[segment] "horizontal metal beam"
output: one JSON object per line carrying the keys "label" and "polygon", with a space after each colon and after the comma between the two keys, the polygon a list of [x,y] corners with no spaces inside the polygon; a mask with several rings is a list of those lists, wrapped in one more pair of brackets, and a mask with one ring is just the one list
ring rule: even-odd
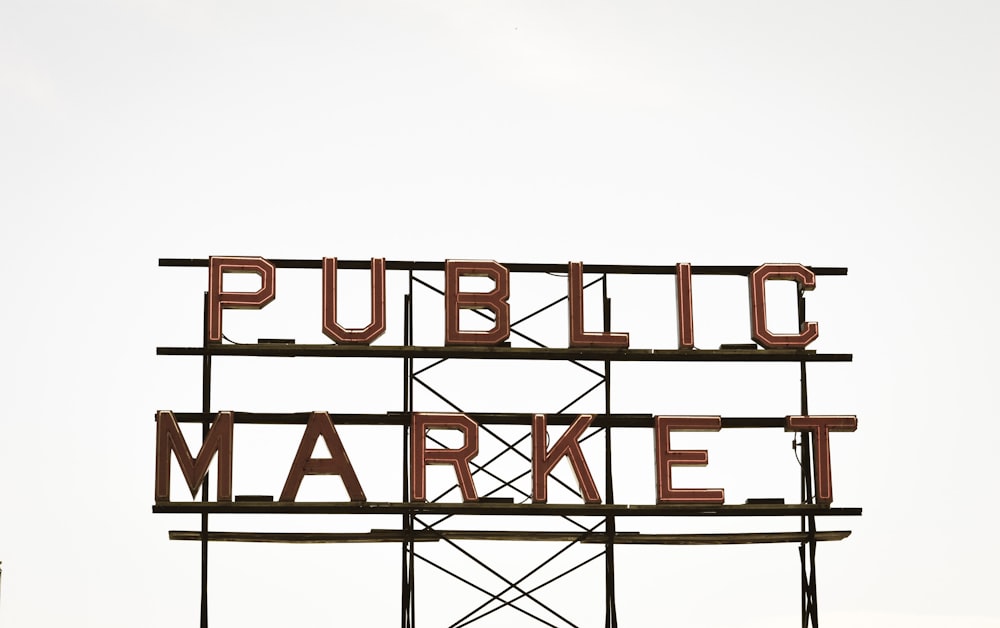
{"label": "horizontal metal beam", "polygon": [[198,502],[159,502],[153,505],[153,513],[280,514],[373,514],[388,515],[397,514],[482,515],[575,516],[689,516],[693,517],[716,516],[860,516],[863,510],[858,507],[835,507],[806,504],[747,504],[711,505],[673,504],[669,505],[589,504],[523,504],[488,502],[447,503],[395,502],[273,502],[264,501]]}
{"label": "horizontal metal beam", "polygon": [[507,347],[499,346],[402,346],[271,343],[252,344],[210,344],[205,347],[157,347],[157,355],[205,356],[308,357],[416,358],[485,359],[638,362],[850,362],[853,358],[852,354],[822,354],[807,350],[685,350],[661,349],[558,348]]}
{"label": "horizontal metal beam", "polygon": [[[605,274],[660,275],[672,275],[676,273],[676,265],[654,265],[584,264],[585,273]],[[734,275],[749,276],[758,266],[736,265],[692,265],[692,273],[706,275]],[[568,272],[568,263],[501,263],[511,272],[564,273]],[[386,260],[386,270],[415,271],[444,271],[445,261],[398,261]],[[322,268],[322,261],[318,259],[267,259],[277,268],[318,269]],[[208,267],[208,258],[159,258],[159,267]],[[840,276],[847,275],[848,269],[844,267],[807,267],[817,275]],[[370,260],[337,260],[337,267],[344,269],[370,269]]]}
{"label": "horizontal metal beam", "polygon": [[[409,532],[402,530],[373,530],[369,532],[321,533],[293,532],[208,532],[204,538],[213,542],[285,543],[290,544],[353,543],[377,543],[410,541],[431,542],[442,540],[534,541],[551,542],[575,542],[604,544],[610,542],[621,545],[708,545],[799,543],[811,541],[840,541],[850,536],[851,531],[835,531],[817,532],[812,535],[806,532],[671,534],[651,534],[620,532],[610,535],[602,532],[582,533],[548,531],[428,530]],[[201,541],[203,537],[201,531],[169,531],[169,540]]]}
{"label": "horizontal metal beam", "polygon": [[[334,425],[386,425],[401,426],[412,424],[411,413],[398,412],[378,413],[333,413],[328,413]],[[278,425],[303,425],[308,422],[311,412],[265,413],[235,411],[233,415],[235,424]],[[630,413],[626,414],[593,414],[592,427],[633,428],[652,428],[654,424],[654,415]],[[530,426],[535,413],[485,413],[465,412],[467,416],[480,425],[513,425]],[[785,428],[785,417],[722,417],[722,428]],[[172,412],[178,423],[202,423],[207,419],[212,420],[217,416],[213,413],[189,412]],[[584,413],[556,414],[544,413],[548,425],[569,425]]]}

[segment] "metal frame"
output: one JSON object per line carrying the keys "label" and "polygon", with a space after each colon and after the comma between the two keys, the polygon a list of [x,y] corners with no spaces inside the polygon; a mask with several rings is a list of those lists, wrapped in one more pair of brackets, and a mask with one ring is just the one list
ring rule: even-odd
{"label": "metal frame", "polygon": [[[605,628],[618,627],[615,585],[615,546],[621,544],[684,544],[799,543],[802,628],[819,627],[816,570],[817,542],[846,539],[850,531],[817,531],[816,516],[859,516],[861,508],[836,508],[816,503],[813,493],[813,469],[811,432],[798,433],[801,474],[801,504],[653,505],[615,505],[611,455],[612,427],[653,427],[652,415],[612,414],[612,363],[620,361],[775,361],[799,363],[801,414],[808,415],[807,362],[850,362],[851,354],[821,354],[806,350],[663,350],[550,348],[515,329],[517,325],[567,299],[562,297],[511,324],[511,333],[535,346],[528,348],[492,347],[425,347],[413,345],[414,288],[423,288],[443,295],[444,291],[413,273],[444,270],[444,262],[386,262],[386,269],[408,272],[408,283],[404,301],[404,346],[381,346],[208,343],[208,295],[204,307],[205,329],[201,347],[158,347],[157,355],[197,355],[202,357],[202,412],[176,414],[177,421],[202,423],[203,440],[211,425],[212,356],[219,355],[266,356],[369,357],[402,359],[402,411],[379,414],[330,414],[337,424],[398,425],[402,431],[401,502],[278,502],[239,499],[221,503],[208,501],[208,476],[203,481],[201,502],[159,502],[153,512],[200,512],[200,531],[170,531],[169,538],[201,542],[201,628],[208,627],[208,543],[222,541],[299,543],[359,542],[401,543],[400,614],[402,628],[416,628],[416,565],[418,560],[485,594],[488,599],[451,624],[452,628],[467,626],[499,610],[508,609],[552,627],[577,625],[533,595],[537,591],[603,556],[604,562]],[[596,417],[584,440],[603,434],[605,458],[604,504],[518,504],[486,494],[476,503],[440,503],[447,492],[425,503],[409,502],[409,420],[414,408],[415,384],[459,412],[463,410],[419,376],[448,359],[566,360],[598,376],[598,381],[555,413],[546,415],[550,425],[568,425],[576,415],[564,414],[576,402],[603,387],[605,414]],[[399,530],[373,530],[368,533],[257,533],[209,531],[209,513],[368,513],[401,515]],[[617,532],[617,516],[792,516],[800,518],[800,532],[715,534],[642,534]],[[559,541],[562,547],[519,578],[509,579],[460,544],[465,540]],[[559,517],[576,527],[575,531],[465,530],[442,529],[437,526],[452,517],[478,514]],[[499,440],[504,450],[483,464],[473,464],[474,474],[484,473],[530,497],[512,485],[518,478],[506,480],[489,470],[504,453],[513,452],[530,461],[517,447],[522,440],[510,443],[489,428],[493,425],[530,425],[531,415],[515,413],[466,413],[488,434]],[[429,558],[417,545],[428,542],[445,543],[502,581],[506,587],[496,592]],[[608,274],[670,275],[676,272],[675,266],[592,265],[586,272],[601,275],[584,286],[601,285],[604,331],[611,331],[611,305],[607,288]],[[600,551],[531,589],[523,583],[576,545],[602,547]],[[309,416],[302,413],[233,413],[237,424],[304,424]],[[723,417],[723,428],[785,427],[783,417]],[[692,274],[749,276],[754,266],[693,266]],[[565,273],[564,264],[504,264],[510,272]],[[160,259],[160,267],[208,267],[206,259]],[[320,268],[320,260],[270,260],[278,268]],[[338,260],[339,269],[368,269],[370,262]],[[847,275],[845,268],[811,268],[818,275]],[[805,321],[805,301],[801,290],[798,295],[799,322]],[[577,521],[577,517],[602,518],[596,525]],[[418,369],[414,361],[429,358],[435,361]],[[583,362],[602,362],[603,370],[592,368]],[[576,492],[553,474],[552,479]]]}

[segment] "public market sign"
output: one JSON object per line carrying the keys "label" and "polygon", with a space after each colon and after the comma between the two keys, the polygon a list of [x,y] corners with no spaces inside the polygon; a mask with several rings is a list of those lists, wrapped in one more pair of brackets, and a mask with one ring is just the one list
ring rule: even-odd
{"label": "public market sign", "polygon": [[[440,322],[444,328],[444,348],[490,347],[492,354],[510,352],[516,360],[528,355],[525,348],[512,349],[506,344],[511,334],[510,302],[510,269],[494,261],[445,260],[444,264],[444,306]],[[406,412],[409,436],[407,502],[426,502],[426,466],[443,464],[452,468],[464,503],[481,501],[471,469],[479,452],[479,423],[467,413]],[[173,411],[163,410],[156,413],[156,453],[155,498],[157,504],[170,504],[171,461],[175,458],[193,497],[206,479],[211,461],[216,460],[216,501],[233,501],[234,411],[215,412],[197,455],[193,455]],[[276,299],[276,264],[259,257],[211,257],[208,261],[205,356],[223,344],[223,316],[226,309],[261,309]],[[673,449],[670,435],[682,431],[720,431],[722,416],[654,415],[651,420],[657,505],[692,504],[717,505],[725,503],[724,488],[680,488],[673,485],[672,471],[678,466],[705,466],[710,459],[706,450]],[[339,475],[352,504],[367,503],[363,478],[357,474],[348,452],[329,413],[317,411],[308,416],[296,455],[290,461],[278,502],[295,503],[300,485],[306,475]],[[800,292],[816,288],[816,271],[800,264],[764,264],[748,271],[750,338],[766,352],[779,353],[788,361],[807,360],[807,347],[819,337],[819,322],[802,321],[796,333],[775,333],[769,330],[765,294],[769,281],[795,281]],[[557,464],[566,459],[578,483],[583,504],[603,503],[579,439],[595,420],[595,414],[578,414],[554,443],[547,439],[548,419],[544,413],[530,416],[532,504],[548,502],[548,479]],[[369,323],[362,327],[345,327],[338,320],[338,302],[349,297],[338,294],[337,258],[324,258],[319,265],[322,271],[322,308],[317,317],[332,345],[309,346],[319,352],[325,347],[357,347],[356,355],[382,348],[374,344],[386,331],[386,260],[377,257],[369,261],[370,293],[350,297],[370,300]],[[566,342],[577,360],[613,360],[616,353],[629,354],[629,332],[590,330],[584,320],[583,263],[571,262],[562,269],[567,273],[568,320]],[[809,433],[813,447],[815,502],[827,506],[833,499],[830,446],[830,432],[855,432],[858,423],[854,415],[801,415],[784,416],[784,431]],[[676,264],[671,271],[675,278],[677,337],[676,348],[651,351],[651,355],[695,356],[691,264]],[[253,273],[260,277],[260,288],[250,292],[226,291],[222,280],[228,273]],[[464,308],[488,312],[493,324],[489,329],[464,329],[459,314]],[[440,430],[456,430],[461,436],[460,447],[428,447],[428,435]],[[489,277],[493,289],[478,292],[460,289],[462,277]],[[312,457],[320,439],[330,452],[330,457]]]}

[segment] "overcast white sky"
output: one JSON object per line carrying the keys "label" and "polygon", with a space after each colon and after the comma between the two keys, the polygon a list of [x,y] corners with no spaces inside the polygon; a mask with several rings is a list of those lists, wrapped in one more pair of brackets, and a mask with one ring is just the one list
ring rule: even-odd
{"label": "overcast white sky", "polygon": [[[200,391],[196,360],[154,356],[156,345],[197,344],[203,271],[157,268],[157,258],[241,255],[437,260],[467,258],[530,262],[756,264],[772,261],[850,267],[848,277],[822,278],[808,302],[821,330],[817,350],[855,353],[854,363],[816,367],[814,413],[858,415],[859,431],[833,437],[835,505],[865,507],[862,519],[824,522],[825,529],[854,528],[852,538],[819,547],[820,616],[824,626],[999,626],[994,455],[1000,430],[993,401],[996,237],[1000,132],[1000,8],[993,2],[453,2],[320,3],[100,1],[86,3],[7,0],[0,7],[0,241],[7,258],[0,414],[0,623],[5,626],[195,626],[198,610],[197,545],[167,540],[167,529],[195,529],[198,516],[152,515],[154,410],[197,411]],[[212,627],[306,622],[396,624],[398,547],[274,547],[213,545]],[[627,626],[659,625],[658,611],[684,626],[798,625],[797,559],[792,545],[748,548],[659,548],[624,554],[619,573],[619,618]],[[682,371],[686,386],[665,385],[656,370],[616,378],[632,392],[622,412],[732,414],[761,405],[781,415],[797,412],[795,398],[740,401],[728,391],[790,375],[789,370]],[[350,396],[287,364],[240,367],[276,373],[280,391],[219,386],[217,400],[239,410],[337,410]],[[318,310],[296,307],[294,281],[280,277],[273,318],[247,319],[247,335],[316,336]],[[724,292],[695,309],[699,333],[718,323],[721,342],[747,342],[744,293],[728,307]],[[690,445],[709,449],[711,464],[691,481],[721,482],[739,500],[740,460],[727,467],[723,435],[699,435]],[[629,306],[619,320],[643,334],[641,287],[612,283],[612,297]],[[278,455],[261,486],[247,492],[278,493],[289,461]],[[599,569],[579,581],[587,604],[603,590]],[[642,345],[676,346],[671,322],[652,335]],[[476,410],[499,410],[485,392],[468,403]],[[714,597],[731,600],[699,614],[696,603]],[[374,400],[376,413],[399,403],[396,396]],[[286,518],[267,525],[288,529],[310,525]],[[601,626],[602,614],[580,617],[581,625]],[[377,486],[378,460],[362,465]],[[358,406],[376,397],[355,386]],[[465,585],[440,580],[458,595]],[[343,570],[364,564],[354,579]]]}

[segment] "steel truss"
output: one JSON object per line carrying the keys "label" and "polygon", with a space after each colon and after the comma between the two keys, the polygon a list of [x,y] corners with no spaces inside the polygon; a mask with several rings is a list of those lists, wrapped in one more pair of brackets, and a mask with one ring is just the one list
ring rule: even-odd
{"label": "steel truss", "polygon": [[[716,506],[674,505],[667,506],[621,505],[614,502],[611,427],[652,427],[653,416],[612,414],[612,363],[618,361],[778,361],[799,363],[801,415],[808,415],[807,362],[852,360],[850,354],[818,354],[812,351],[726,349],[714,350],[644,350],[551,348],[520,330],[519,325],[568,299],[561,297],[510,323],[511,335],[530,347],[425,347],[414,345],[414,296],[416,288],[444,297],[444,291],[419,273],[443,271],[443,262],[386,262],[386,269],[407,271],[408,283],[404,301],[404,341],[400,347],[275,344],[220,344],[208,342],[208,299],[204,305],[205,331],[201,347],[158,347],[158,355],[199,355],[202,359],[202,412],[176,414],[177,421],[202,423],[203,440],[211,427],[212,356],[219,355],[273,356],[386,357],[402,360],[402,411],[379,414],[330,414],[336,424],[397,425],[401,431],[401,502],[278,502],[254,500],[209,503],[209,478],[202,480],[202,502],[157,502],[153,512],[199,512],[200,531],[170,531],[169,538],[201,542],[201,628],[208,627],[208,543],[224,541],[297,543],[382,542],[400,543],[400,615],[402,628],[416,628],[418,564],[438,571],[484,595],[487,599],[448,624],[450,628],[470,626],[502,610],[553,628],[578,625],[536,595],[540,590],[603,558],[605,628],[618,627],[615,579],[615,546],[625,544],[690,544],[797,543],[800,558],[802,627],[819,628],[815,557],[818,542],[846,539],[850,531],[817,531],[816,516],[860,516],[861,508],[834,508],[816,503],[813,488],[812,434],[808,431],[797,434],[801,474],[801,504],[754,503]],[[605,480],[603,505],[517,503],[496,493],[514,491],[527,503],[532,495],[514,484],[530,474],[530,455],[517,449],[531,434],[512,441],[501,436],[492,426],[531,424],[531,414],[467,412],[426,379],[425,375],[450,359],[537,359],[566,361],[596,377],[596,381],[554,413],[546,414],[549,425],[567,425],[577,416],[567,411],[587,396],[603,390],[604,416],[597,416],[581,442],[603,437]],[[417,390],[474,419],[480,430],[500,443],[502,450],[483,463],[471,463],[472,475],[485,475],[500,483],[474,503],[444,502],[457,484],[424,503],[410,502],[410,419]],[[259,533],[210,531],[210,513],[297,513],[391,513],[400,515],[400,528],[359,533]],[[800,532],[713,534],[643,534],[617,532],[617,518],[624,516],[799,516]],[[526,572],[510,578],[462,543],[474,540],[544,541],[561,544]],[[452,518],[472,515],[536,515],[547,521],[557,518],[570,526],[570,530],[457,530],[441,526]],[[600,274],[583,288],[601,287],[604,332],[611,332],[611,307],[607,279],[609,274],[674,275],[674,266],[592,266],[586,272]],[[480,583],[420,550],[427,543],[447,546],[502,583],[498,587]],[[304,424],[309,416],[301,413],[233,413],[236,424]],[[527,583],[577,546],[591,547],[586,556],[536,584]],[[722,427],[784,427],[783,417],[723,417]],[[510,453],[528,462],[528,470],[509,478],[499,474],[497,461]],[[694,266],[693,274],[749,275],[753,266]],[[563,273],[566,266],[545,264],[504,264],[510,272]],[[320,268],[317,260],[270,260],[278,268]],[[160,259],[160,266],[208,266],[208,259]],[[368,269],[369,262],[338,260],[339,269]],[[583,501],[579,490],[554,474],[550,478]],[[844,268],[812,268],[817,275],[845,275]],[[801,290],[798,295],[799,324],[805,322],[805,301]],[[441,447],[447,446],[428,432],[427,440]],[[486,311],[472,310],[481,317],[493,320]]]}

